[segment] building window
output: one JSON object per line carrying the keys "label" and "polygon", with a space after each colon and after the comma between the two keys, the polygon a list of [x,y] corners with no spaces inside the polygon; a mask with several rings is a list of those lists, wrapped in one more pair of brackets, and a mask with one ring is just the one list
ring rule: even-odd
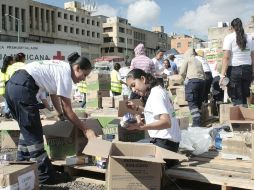
{"label": "building window", "polygon": [[39,30],[39,8],[37,7],[35,7],[35,29]]}
{"label": "building window", "polygon": [[85,19],[83,18],[81,18],[81,22],[84,23],[85,21]]}
{"label": "building window", "polygon": [[79,22],[79,18],[80,17],[76,16],[76,22]]}
{"label": "building window", "polygon": [[181,42],[178,42],[177,44],[177,48],[181,48]]}
{"label": "building window", "polygon": [[73,15],[70,15],[70,20],[73,21]]}
{"label": "building window", "polygon": [[87,24],[90,24],[90,19],[87,19]]}
{"label": "building window", "polygon": [[41,20],[41,30],[44,31],[45,31],[45,24],[44,13],[44,9],[41,9],[41,16],[40,14]]}
{"label": "building window", "polygon": [[95,37],[95,32],[92,32],[92,37]]}
{"label": "building window", "polygon": [[25,32],[26,27],[26,23],[24,22],[26,22],[25,13],[25,9],[21,9],[21,21],[22,19],[21,28],[22,32]]}
{"label": "building window", "polygon": [[113,38],[111,37],[104,37],[103,40],[104,43],[112,42],[113,40]]}
{"label": "building window", "polygon": [[119,32],[124,33],[125,33],[125,29],[121,27],[119,27]]}
{"label": "building window", "polygon": [[[13,30],[13,25],[14,19],[11,17],[7,17],[9,21],[10,25],[10,28],[8,29]],[[13,7],[11,6],[9,6],[9,15],[13,15]],[[16,22],[16,21],[15,20],[15,22]]]}
{"label": "building window", "polygon": [[119,41],[120,43],[124,43],[125,41],[126,40],[122,37],[119,37]]}
{"label": "building window", "polygon": [[127,43],[129,44],[132,44],[132,39],[127,39]]}
{"label": "building window", "polygon": [[79,34],[79,30],[80,29],[76,28],[76,34],[80,35]]}
{"label": "building window", "polygon": [[6,16],[5,18],[6,10],[6,5],[2,5],[2,29],[6,30],[7,29],[6,26]]}
{"label": "building window", "polygon": [[93,19],[92,21],[92,25],[94,26],[95,25],[95,21]]}
{"label": "building window", "polygon": [[127,30],[127,34],[132,35],[132,30],[128,29]]}
{"label": "building window", "polygon": [[33,25],[33,21],[34,17],[33,12],[33,6],[30,6],[29,9],[29,16],[30,20],[28,21],[30,21],[29,25],[30,23],[30,27],[32,30],[34,26]]}
{"label": "building window", "polygon": [[70,33],[73,33],[74,31],[73,27],[70,27]]}
{"label": "building window", "polygon": [[58,25],[58,31],[62,31],[62,26],[60,25]]}
{"label": "building window", "polygon": [[118,51],[119,53],[123,53],[123,48],[119,47],[118,46]]}
{"label": "building window", "polygon": [[67,13],[64,13],[64,19],[67,19],[68,16]]}
{"label": "building window", "polygon": [[68,33],[66,32],[68,32],[68,27],[66,26],[64,26],[64,32]]}
{"label": "building window", "polygon": [[105,27],[104,29],[103,27],[103,32],[113,32],[113,27]]}
{"label": "building window", "polygon": [[90,36],[90,31],[87,31],[87,36]]}
{"label": "building window", "polygon": [[100,38],[100,33],[97,33],[97,38]]}
{"label": "building window", "polygon": [[97,26],[99,27],[100,26],[100,22],[97,21]]}
{"label": "building window", "polygon": [[85,35],[85,31],[86,30],[82,29],[82,35]]}
{"label": "building window", "polygon": [[52,28],[52,32],[55,32],[55,12],[53,11],[51,11],[51,22]]}
{"label": "building window", "polygon": [[188,42],[188,47],[192,47],[192,42]]}
{"label": "building window", "polygon": [[62,13],[60,12],[58,12],[58,18],[61,18],[62,17]]}
{"label": "building window", "polygon": [[109,47],[111,48],[105,48],[105,53],[113,53],[114,51],[114,47]]}

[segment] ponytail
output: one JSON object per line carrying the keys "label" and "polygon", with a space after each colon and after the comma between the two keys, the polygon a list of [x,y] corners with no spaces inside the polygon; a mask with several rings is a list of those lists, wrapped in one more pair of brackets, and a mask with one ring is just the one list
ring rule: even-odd
{"label": "ponytail", "polygon": [[242,21],[238,18],[235,18],[231,23],[232,28],[235,30],[236,34],[236,42],[240,49],[243,50],[246,48],[247,41],[245,33],[242,25]]}

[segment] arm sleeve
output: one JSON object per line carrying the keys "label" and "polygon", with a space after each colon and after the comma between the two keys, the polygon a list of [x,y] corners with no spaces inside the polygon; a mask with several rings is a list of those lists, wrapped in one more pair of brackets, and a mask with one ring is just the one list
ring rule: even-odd
{"label": "arm sleeve", "polygon": [[152,95],[151,99],[152,97],[151,106],[153,111],[153,115],[154,117],[158,116],[162,114],[169,114],[168,112],[167,105],[167,101],[166,99],[167,97],[165,93],[162,89],[156,89],[156,91],[155,89],[151,95]]}
{"label": "arm sleeve", "polygon": [[232,50],[232,44],[228,36],[227,35],[224,39],[223,46],[223,50]]}

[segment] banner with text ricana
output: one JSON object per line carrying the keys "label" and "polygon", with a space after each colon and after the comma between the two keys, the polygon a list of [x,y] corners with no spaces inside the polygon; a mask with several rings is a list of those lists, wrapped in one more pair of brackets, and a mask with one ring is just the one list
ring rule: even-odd
{"label": "banner with text ricana", "polygon": [[79,46],[64,44],[52,44],[32,43],[25,43],[5,42],[0,42],[0,69],[2,66],[3,61],[6,56],[14,56],[19,53],[24,53],[26,56],[26,63],[27,63],[38,60],[51,60],[53,59],[58,60],[62,60],[67,61],[68,55],[69,55],[73,52],[77,52],[81,55],[81,47]]}

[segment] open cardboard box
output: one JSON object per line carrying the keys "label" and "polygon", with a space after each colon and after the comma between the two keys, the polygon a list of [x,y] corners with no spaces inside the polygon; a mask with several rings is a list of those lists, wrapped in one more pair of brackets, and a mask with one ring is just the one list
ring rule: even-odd
{"label": "open cardboard box", "polygon": [[152,144],[132,143],[122,142],[111,142],[98,139],[94,139],[89,141],[83,152],[85,155],[100,156],[108,159],[107,178],[107,189],[137,189],[141,190],[160,189],[162,173],[162,168],[161,164],[165,163],[164,159],[176,159],[180,160],[187,159],[185,156],[175,153],[159,147]]}
{"label": "open cardboard box", "polygon": [[252,109],[246,108],[239,106],[235,106],[230,108],[230,123],[245,123],[250,124],[254,123],[254,110]]}
{"label": "open cardboard box", "polygon": [[12,189],[39,189],[38,173],[37,164],[33,162],[12,162],[7,165],[0,165],[0,189],[5,189],[3,190]]}

